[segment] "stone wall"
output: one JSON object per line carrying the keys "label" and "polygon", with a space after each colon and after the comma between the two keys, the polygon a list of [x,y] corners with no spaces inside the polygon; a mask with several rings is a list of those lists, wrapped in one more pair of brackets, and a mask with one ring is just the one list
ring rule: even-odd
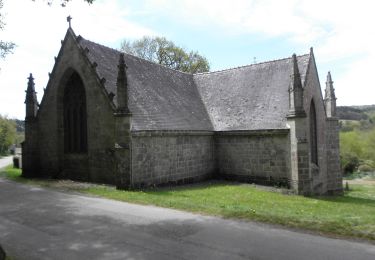
{"label": "stone wall", "polygon": [[[303,176],[307,183],[308,179],[311,183],[311,194],[323,194],[342,191],[342,178],[340,168],[339,146],[338,125],[337,119],[327,118],[327,116],[325,108],[314,57],[310,61],[304,84],[304,91],[303,95],[304,99],[304,108],[307,116],[306,124],[302,124],[299,130],[306,132],[309,172],[309,176]],[[310,112],[312,101],[315,103],[317,139],[317,144],[318,160],[317,164],[313,163],[311,159],[311,146],[310,133],[311,129],[310,124]]]}
{"label": "stone wall", "polygon": [[[314,59],[311,59],[307,73],[304,88],[304,108],[307,116],[306,121],[306,125],[302,126],[305,128],[306,134],[309,169],[309,177],[311,184],[311,194],[323,194],[327,192],[327,162],[326,139],[326,114],[319,80]],[[312,163],[311,157],[310,122],[310,111],[312,100],[315,105],[316,120],[317,140],[318,163],[316,164]]]}
{"label": "stone wall", "polygon": [[[85,51],[79,48],[72,36],[68,33],[63,46],[58,56],[48,84],[43,97],[37,117],[38,133],[35,135],[39,141],[40,175],[62,178],[67,178],[104,183],[115,183],[114,151],[115,139],[114,141],[115,122],[113,114],[114,110],[114,106],[109,100],[102,81],[97,77],[93,67],[85,56]],[[74,72],[78,73],[84,83],[86,99],[87,121],[87,153],[83,154],[64,154],[64,147],[63,103],[64,89],[69,78]]]}
{"label": "stone wall", "polygon": [[326,134],[327,145],[326,143],[327,151],[327,165],[328,185],[327,183],[328,189],[328,193],[341,194],[343,190],[342,177],[342,173],[340,165],[339,137],[339,127],[338,120],[334,118],[328,118],[326,123],[327,127]]}
{"label": "stone wall", "polygon": [[[35,121],[27,123],[27,136],[32,136],[32,142],[26,140],[24,144],[24,167],[30,170],[30,177],[33,171],[45,176],[76,179],[104,183],[119,183],[123,186],[137,187],[162,184],[175,184],[196,181],[211,177],[219,176],[234,180],[274,185],[290,185],[303,195],[308,192],[320,194],[330,191],[340,191],[342,178],[340,171],[337,120],[327,119],[324,106],[314,59],[311,59],[304,84],[304,106],[307,116],[302,123],[288,119],[290,129],[251,131],[234,131],[224,132],[202,131],[131,131],[131,117],[121,120],[114,116],[115,106],[106,90],[104,79],[99,79],[95,71],[96,66],[87,59],[87,51],[78,46],[74,37],[68,33],[58,56]],[[64,154],[63,98],[65,86],[72,73],[77,73],[84,83],[87,115],[87,154]],[[312,99],[316,106],[317,126],[318,160],[317,166],[311,163],[309,113]],[[31,170],[31,166],[40,167],[39,171]]]}
{"label": "stone wall", "polygon": [[288,130],[272,130],[268,131],[250,131],[228,132],[219,132],[215,137],[215,150],[218,175],[227,179],[273,185],[288,185],[289,161],[289,147]]}
{"label": "stone wall", "polygon": [[292,116],[288,118],[287,124],[288,124],[290,128],[289,138],[290,150],[290,181],[291,187],[296,193],[300,194],[307,195],[311,194],[312,181],[310,177],[310,167],[309,148],[306,136],[306,116]]}
{"label": "stone wall", "polygon": [[22,145],[22,173],[23,177],[37,177],[40,169],[39,164],[38,149],[39,145],[38,144],[38,139],[34,137],[36,137],[38,132],[38,127],[37,122],[35,118],[31,119],[25,120],[25,140]]}
{"label": "stone wall", "polygon": [[213,132],[204,132],[168,131],[148,131],[144,132],[132,132],[132,162],[131,181],[133,187],[138,187],[163,184],[172,184],[187,183],[202,180],[212,176],[214,172],[214,143]]}

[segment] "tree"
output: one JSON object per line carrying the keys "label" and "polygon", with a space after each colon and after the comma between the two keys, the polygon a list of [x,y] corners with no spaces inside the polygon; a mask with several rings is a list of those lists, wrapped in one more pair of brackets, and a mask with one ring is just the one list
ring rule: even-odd
{"label": "tree", "polygon": [[[3,59],[4,59],[7,54],[12,53],[13,50],[15,46],[16,45],[12,42],[6,42],[2,40],[0,40],[0,58]],[[0,30],[4,30],[3,29],[5,25],[5,24],[3,20],[3,16],[0,12]],[[4,1],[0,0],[0,11],[3,7],[3,2]]]}
{"label": "tree", "polygon": [[0,115],[0,155],[2,154],[6,154],[10,146],[11,145],[15,142],[16,136],[16,130],[15,123],[7,118]]}
{"label": "tree", "polygon": [[121,45],[121,51],[125,52],[156,63],[166,66],[172,69],[190,73],[196,73],[205,72],[209,71],[210,67],[207,59],[195,51],[186,52],[183,48],[176,46],[173,42],[168,40],[164,37],[152,37],[144,36],[143,38],[131,42],[126,40],[123,41]]}

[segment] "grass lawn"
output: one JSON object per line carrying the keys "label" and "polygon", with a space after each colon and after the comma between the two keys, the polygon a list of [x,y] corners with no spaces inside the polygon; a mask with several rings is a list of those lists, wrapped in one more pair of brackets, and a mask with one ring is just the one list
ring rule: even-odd
{"label": "grass lawn", "polygon": [[111,186],[101,185],[61,185],[62,181],[50,180],[30,180],[22,178],[19,170],[8,168],[2,174],[13,180],[50,187],[62,187],[81,192],[117,200],[141,204],[149,204],[199,213],[246,220],[253,220],[309,230],[331,235],[367,239],[375,243],[375,185],[351,184],[350,191],[345,192],[345,196],[325,197],[307,197],[292,195],[286,195],[279,193],[262,190],[252,185],[226,182],[207,182],[203,184],[138,191],[120,191]]}

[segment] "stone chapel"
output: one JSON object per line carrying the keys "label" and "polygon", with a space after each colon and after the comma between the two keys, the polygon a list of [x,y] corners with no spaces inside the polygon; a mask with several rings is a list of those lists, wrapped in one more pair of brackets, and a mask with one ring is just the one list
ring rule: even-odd
{"label": "stone chapel", "polygon": [[189,183],[212,178],[221,178],[244,182],[286,186],[301,195],[342,193],[342,177],[340,169],[338,125],[336,114],[336,100],[331,75],[328,71],[324,99],[321,90],[313,50],[307,54],[214,72],[194,74],[183,73],[101,45],[76,35],[70,26],[65,36],[40,104],[38,103],[32,73],[28,79],[26,95],[25,141],[23,145],[23,177],[38,177],[65,178],[85,181],[114,184],[119,188],[138,188],[156,185]]}

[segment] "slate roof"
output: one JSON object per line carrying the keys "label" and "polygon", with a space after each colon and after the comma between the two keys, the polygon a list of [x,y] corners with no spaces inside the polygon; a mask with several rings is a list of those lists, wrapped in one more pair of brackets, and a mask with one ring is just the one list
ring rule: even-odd
{"label": "slate roof", "polygon": [[[127,67],[128,90],[129,96],[129,109],[133,116],[132,121],[132,130],[181,130],[204,131],[212,131],[213,128],[205,107],[193,80],[193,75],[176,71],[142,59],[131,55],[125,54],[125,63]],[[108,93],[112,92],[116,95],[116,91],[117,68],[120,52],[110,48],[89,41],[82,38],[79,42],[83,48],[87,47],[89,51],[87,55],[90,61],[97,63],[97,71],[100,78],[106,78],[105,87]],[[115,95],[114,101],[116,105],[116,96]]]}
{"label": "slate roof", "polygon": [[[286,117],[289,107],[289,96],[288,92],[292,63],[292,58],[283,59],[262,63],[221,71],[208,73],[198,74],[194,76],[196,84],[210,116],[211,121],[216,131],[239,130],[286,129]],[[297,57],[302,83],[304,82],[310,56],[309,54]]]}
{"label": "slate roof", "polygon": [[[246,66],[222,71],[198,74],[190,74],[176,71],[125,53],[125,62],[128,67],[127,71],[129,95],[129,109],[133,115],[132,122],[132,130],[180,130],[203,131],[258,130],[271,129],[285,129],[289,101],[288,90],[293,59],[289,58]],[[108,93],[116,94],[117,66],[120,52],[84,39],[80,37],[79,44],[84,48],[88,48],[88,57],[91,62],[97,62],[97,76],[106,78],[105,87]],[[297,56],[302,83],[307,71],[310,55]],[[116,105],[116,95],[113,101]]]}

